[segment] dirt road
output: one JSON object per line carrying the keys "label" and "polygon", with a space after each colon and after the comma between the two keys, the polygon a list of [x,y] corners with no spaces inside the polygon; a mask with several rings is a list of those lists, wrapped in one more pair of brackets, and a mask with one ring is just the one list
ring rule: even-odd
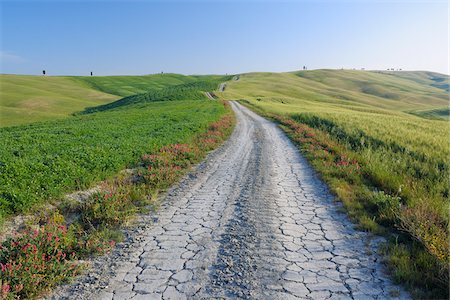
{"label": "dirt road", "polygon": [[153,217],[154,224],[137,232],[132,243],[96,265],[95,272],[74,286],[61,289],[54,294],[52,298],[103,299],[215,299],[219,298],[260,299],[383,299],[398,295],[402,298],[410,297],[388,279],[376,253],[376,240],[361,232],[355,231],[326,188],[294,146],[276,125],[260,117],[236,103],[232,103],[238,121],[235,131],[227,143],[215,152],[177,187],[171,191],[157,214]]}

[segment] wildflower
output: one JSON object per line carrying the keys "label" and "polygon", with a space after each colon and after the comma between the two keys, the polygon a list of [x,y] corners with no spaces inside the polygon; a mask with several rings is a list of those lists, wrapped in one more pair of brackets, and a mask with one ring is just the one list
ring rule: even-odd
{"label": "wildflower", "polygon": [[6,285],[2,285],[1,288],[2,295],[4,298],[5,300],[7,296],[10,291],[10,285],[8,284],[4,284]]}
{"label": "wildflower", "polygon": [[23,284],[19,284],[14,287],[14,291],[17,293],[21,291],[23,288],[24,287]]}

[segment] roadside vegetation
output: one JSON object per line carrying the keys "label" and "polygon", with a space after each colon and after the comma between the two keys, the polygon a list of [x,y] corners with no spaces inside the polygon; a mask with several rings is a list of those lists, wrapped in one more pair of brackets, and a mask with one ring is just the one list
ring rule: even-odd
{"label": "roadside vegetation", "polygon": [[[277,74],[249,74],[240,76],[240,81],[230,81],[223,96],[229,99],[241,99],[242,103],[279,123],[301,150],[344,205],[349,215],[361,229],[387,236],[389,241],[383,249],[387,264],[397,282],[405,284],[416,298],[448,298],[449,267],[448,206],[449,193],[448,178],[449,169],[448,160],[450,152],[448,145],[449,127],[446,121],[412,115],[411,110],[431,110],[449,103],[443,81],[439,79],[442,89],[434,86],[389,74],[355,71],[309,71],[308,72]],[[414,76],[424,81],[424,74]],[[371,91],[366,89],[372,84]],[[414,99],[409,93],[415,93]]]}

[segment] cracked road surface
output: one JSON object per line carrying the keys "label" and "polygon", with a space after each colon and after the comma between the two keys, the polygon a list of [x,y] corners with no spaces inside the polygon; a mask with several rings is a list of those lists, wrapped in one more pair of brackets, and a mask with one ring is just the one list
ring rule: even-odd
{"label": "cracked road surface", "polygon": [[[232,106],[238,120],[235,131],[228,141],[169,193],[163,205],[153,218],[155,223],[140,233],[129,254],[114,257],[115,269],[105,280],[104,289],[85,287],[76,293],[66,294],[66,298],[89,299],[219,299],[225,298],[256,299],[384,299],[393,297],[410,298],[404,290],[394,285],[385,273],[376,253],[377,245],[381,240],[364,233],[356,231],[330,193],[295,147],[275,124],[262,118],[233,101]],[[64,298],[64,293],[52,297]]]}

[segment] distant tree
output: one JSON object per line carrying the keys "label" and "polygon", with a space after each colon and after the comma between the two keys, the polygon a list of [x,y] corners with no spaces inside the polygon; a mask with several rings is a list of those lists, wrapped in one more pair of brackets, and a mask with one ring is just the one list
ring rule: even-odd
{"label": "distant tree", "polygon": [[306,66],[303,66],[303,70],[306,70]]}

